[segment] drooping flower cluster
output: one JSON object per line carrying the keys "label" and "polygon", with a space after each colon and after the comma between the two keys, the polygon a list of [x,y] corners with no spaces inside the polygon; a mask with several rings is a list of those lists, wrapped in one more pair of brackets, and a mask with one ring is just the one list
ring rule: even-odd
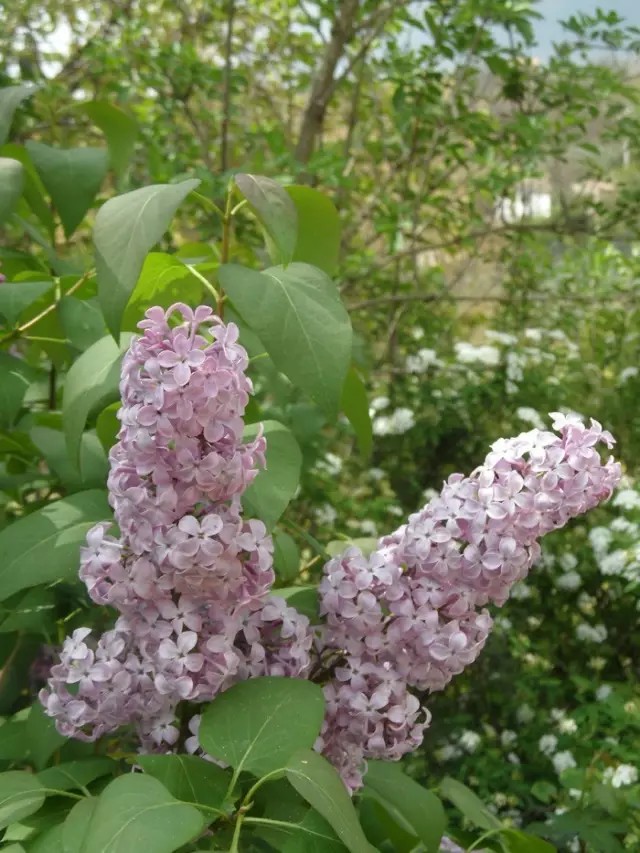
{"label": "drooping flower cluster", "polygon": [[444,485],[442,491],[395,533],[379,541],[377,550],[366,559],[355,547],[326,563],[321,589],[321,611],[327,619],[323,637],[325,659],[333,669],[333,678],[325,687],[328,711],[318,746],[329,756],[351,789],[359,786],[366,758],[396,758],[417,748],[430,716],[412,690],[420,693],[439,690],[479,656],[493,624],[485,604],[504,605],[514,584],[524,578],[540,553],[538,539],[608,498],[620,477],[620,466],[611,459],[603,462],[596,446],[602,441],[610,448],[614,439],[594,421],[586,428],[578,419],[553,414],[555,432],[536,430],[496,442],[482,465],[468,477],[453,475]]}
{"label": "drooping flower cluster", "polygon": [[65,641],[59,663],[52,668],[48,689],[42,692],[42,701],[63,734],[92,740],[126,723],[136,723],[144,748],[168,749],[179,737],[174,711],[179,701],[206,702],[236,680],[264,674],[305,676],[312,642],[307,619],[269,591],[273,582],[272,543],[261,520],[242,518],[240,496],[264,464],[266,442],[262,435],[243,443],[243,416],[252,388],[245,372],[248,362],[245,350],[237,343],[238,328],[224,324],[204,305],[194,310],[178,303],[165,311],[152,307],[139,325],[144,334],[133,340],[122,364],[120,432],[110,455],[109,494],[120,536],[109,536],[109,523],[96,524],[89,532],[81,556],[80,576],[94,602],[115,608],[120,614],[113,629],[91,643],[88,629],[79,629]]}

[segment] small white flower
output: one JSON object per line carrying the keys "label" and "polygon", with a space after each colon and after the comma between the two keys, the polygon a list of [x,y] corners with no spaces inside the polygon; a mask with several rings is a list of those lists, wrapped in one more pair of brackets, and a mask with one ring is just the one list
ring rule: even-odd
{"label": "small white flower", "polygon": [[520,582],[515,584],[511,592],[511,597],[516,600],[525,600],[530,598],[532,594],[532,590],[525,582]]}
{"label": "small white flower", "polygon": [[314,515],[317,522],[322,525],[330,526],[334,524],[338,516],[338,514],[335,508],[328,504],[324,504],[314,510]]}
{"label": "small white flower", "polygon": [[524,703],[517,709],[516,716],[517,721],[522,724],[526,724],[532,721],[535,717],[535,713],[531,707],[526,703]]}
{"label": "small white flower", "polygon": [[397,408],[390,416],[378,416],[373,421],[373,433],[380,436],[389,435],[397,435],[405,433],[415,425],[415,416],[413,411],[405,407]]}
{"label": "small white flower", "polygon": [[457,758],[461,755],[461,750],[456,746],[449,744],[445,744],[445,745],[435,750],[434,754],[438,762],[441,763]]}
{"label": "small white flower", "polygon": [[515,731],[509,730],[503,730],[500,736],[500,739],[502,746],[507,747],[513,745],[517,740],[517,735]]}
{"label": "small white flower", "polygon": [[512,752],[510,752],[507,756],[508,761],[512,764],[517,765],[521,763],[520,759],[516,753]]}
{"label": "small white flower", "polygon": [[577,639],[588,642],[601,643],[606,640],[608,635],[606,627],[602,624],[594,626],[589,625],[585,623],[581,623],[577,627],[575,632]]}
{"label": "small white flower", "polygon": [[559,557],[559,563],[561,567],[565,572],[569,572],[575,569],[578,565],[578,560],[574,553],[566,552]]}
{"label": "small white flower", "polygon": [[369,475],[374,481],[378,481],[382,480],[386,476],[384,470],[375,467],[368,470]]}
{"label": "small white flower", "polygon": [[607,684],[601,684],[595,692],[596,699],[599,701],[603,701],[607,699],[612,692],[611,686]]}
{"label": "small white flower", "polygon": [[575,759],[570,751],[561,751],[552,756],[552,763],[557,774],[561,774],[563,771],[577,767]]}
{"label": "small white flower", "polygon": [[372,399],[370,403],[370,407],[374,412],[378,412],[387,407],[390,403],[389,397],[384,396],[380,396]]}
{"label": "small white flower", "polygon": [[640,506],[640,494],[634,489],[622,489],[616,493],[612,501],[613,505],[627,510],[639,508]]}
{"label": "small white flower", "polygon": [[519,407],[516,411],[516,416],[521,420],[532,425],[536,428],[541,430],[545,428],[544,422],[539,413],[534,409],[530,407]]}
{"label": "small white flower", "polygon": [[630,366],[623,369],[619,374],[618,379],[618,383],[622,384],[638,375],[639,370],[638,367]]}
{"label": "small white flower", "polygon": [[614,771],[611,778],[611,785],[616,788],[619,788],[623,786],[635,784],[638,781],[639,775],[637,767],[629,764],[621,764]]}
{"label": "small white flower", "polygon": [[565,718],[558,722],[558,729],[561,733],[568,734],[574,734],[577,732],[578,728],[576,721],[571,718]]}
{"label": "small white flower", "polygon": [[516,337],[513,335],[495,330],[487,330],[484,335],[488,340],[507,346],[515,345],[518,341]]}
{"label": "small white flower", "polygon": [[454,347],[457,360],[464,364],[479,362],[487,366],[497,366],[500,362],[500,350],[496,347],[489,345],[477,345],[467,342],[462,341],[455,343]]}
{"label": "small white flower", "polygon": [[471,753],[475,752],[481,741],[481,736],[477,733],[470,730],[465,730],[459,738],[459,745],[468,752]]}
{"label": "small white flower", "polygon": [[576,590],[581,585],[582,581],[581,575],[574,571],[569,571],[559,576],[555,579],[555,583],[559,588],[569,590]]}
{"label": "small white flower", "polygon": [[589,533],[589,539],[596,556],[599,557],[607,552],[612,539],[612,533],[607,527],[593,527]]}
{"label": "small white flower", "polygon": [[324,471],[331,476],[337,476],[341,472],[343,465],[342,459],[338,456],[332,453],[327,453],[324,458],[325,459],[319,461],[316,466],[319,470]]}
{"label": "small white flower", "polygon": [[438,366],[442,364],[441,360],[439,359],[435,350],[427,348],[422,348],[416,353],[408,356],[405,363],[405,367],[408,373],[418,374],[422,374],[428,371],[429,367],[434,366]]}
{"label": "small white flower", "polygon": [[555,751],[558,743],[558,740],[556,736],[552,734],[544,735],[539,739],[538,746],[539,750],[544,754],[548,756],[552,755]]}
{"label": "small white flower", "polygon": [[375,522],[371,520],[364,520],[360,522],[360,529],[365,535],[373,537],[377,536],[377,528]]}

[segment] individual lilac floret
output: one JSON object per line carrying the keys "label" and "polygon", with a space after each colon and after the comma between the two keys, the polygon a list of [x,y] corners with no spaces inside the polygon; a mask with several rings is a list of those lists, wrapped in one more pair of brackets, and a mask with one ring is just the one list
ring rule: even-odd
{"label": "individual lilac floret", "polygon": [[41,692],[42,701],[64,735],[92,740],[124,724],[136,724],[143,749],[159,751],[173,748],[179,736],[174,710],[180,701],[205,702],[238,680],[257,675],[305,676],[309,669],[312,638],[307,619],[269,594],[274,580],[272,542],[262,521],[243,518],[240,497],[265,462],[266,441],[261,435],[251,442],[243,442],[243,414],[253,387],[245,373],[248,362],[245,350],[237,343],[238,331],[234,324],[224,325],[205,305],[194,310],[178,303],[166,311],[153,307],[139,325],[144,334],[132,341],[122,364],[120,430],[110,457],[109,494],[121,537],[109,535],[110,524],[100,522],[88,532],[79,572],[92,600],[120,612],[114,630],[91,642],[89,629],[79,629],[65,642],[59,663],[52,668],[48,689]]}
{"label": "individual lilac floret", "polygon": [[380,540],[377,550],[366,559],[358,549],[352,547],[326,564],[320,589],[322,614],[326,620],[322,638],[324,659],[333,652],[334,677],[324,690],[329,706],[319,746],[340,770],[349,788],[359,787],[367,757],[396,759],[418,746],[429,715],[409,691],[438,691],[480,655],[493,623],[483,604],[504,605],[514,584],[525,577],[540,553],[539,538],[608,498],[621,476],[620,466],[610,458],[603,463],[596,445],[613,446],[613,438],[593,420],[588,428],[577,419],[553,413],[553,426],[561,433],[535,430],[495,442],[484,463],[467,478],[456,473],[444,484],[441,493],[396,532]]}

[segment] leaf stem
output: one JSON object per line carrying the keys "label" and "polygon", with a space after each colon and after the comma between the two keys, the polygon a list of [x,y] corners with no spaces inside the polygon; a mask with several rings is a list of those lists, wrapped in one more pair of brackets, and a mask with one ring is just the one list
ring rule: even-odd
{"label": "leaf stem", "polygon": [[[230,243],[232,220],[232,211],[233,185],[230,181],[227,191],[225,210],[223,216],[222,242],[221,253],[221,264],[228,263],[230,251]],[[222,288],[220,286],[217,304],[217,313],[220,318],[223,319],[224,304]]]}
{"label": "leaf stem", "polygon": [[247,204],[247,200],[243,199],[236,205],[233,208],[230,212],[230,214],[232,217],[241,209]]}
{"label": "leaf stem", "polygon": [[194,190],[191,193],[192,196],[200,202],[206,207],[215,212],[222,218],[224,218],[224,214],[220,207],[213,202],[212,200],[198,192]]}
{"label": "leaf stem", "polygon": [[482,843],[489,838],[498,834],[502,832],[506,827],[500,827],[489,830],[480,836],[468,849],[468,853],[476,849],[477,849],[478,845]]}
{"label": "leaf stem", "polygon": [[[42,319],[54,311],[58,305],[61,297],[57,297],[52,303],[35,316],[21,326],[0,337],[0,344],[13,340],[19,337],[26,331],[34,326]],[[67,296],[71,295],[75,292],[94,274],[95,270],[92,269],[87,272],[70,287],[62,296]]]}
{"label": "leaf stem", "polygon": [[191,264],[185,263],[185,265],[190,271],[203,285],[209,292],[218,303],[220,299],[218,292],[210,282]]}
{"label": "leaf stem", "polygon": [[[263,784],[276,778],[280,778],[285,773],[285,768],[279,768],[270,772],[256,781],[256,782],[247,792],[238,811],[234,831],[231,848],[229,853],[238,853],[238,847],[242,825],[246,818],[246,813],[251,807],[251,801],[255,793]],[[225,799],[233,789],[236,779],[236,771],[231,781],[230,786]]]}

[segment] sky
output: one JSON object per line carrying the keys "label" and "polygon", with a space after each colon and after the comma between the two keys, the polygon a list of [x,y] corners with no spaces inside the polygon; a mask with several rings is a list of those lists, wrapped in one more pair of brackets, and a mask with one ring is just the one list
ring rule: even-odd
{"label": "sky", "polygon": [[545,58],[550,52],[552,41],[562,38],[562,30],[557,21],[565,19],[578,12],[593,13],[598,6],[607,11],[615,11],[629,23],[640,27],[640,0],[541,0],[535,7],[544,18],[536,23],[536,32],[540,45],[537,52]]}

